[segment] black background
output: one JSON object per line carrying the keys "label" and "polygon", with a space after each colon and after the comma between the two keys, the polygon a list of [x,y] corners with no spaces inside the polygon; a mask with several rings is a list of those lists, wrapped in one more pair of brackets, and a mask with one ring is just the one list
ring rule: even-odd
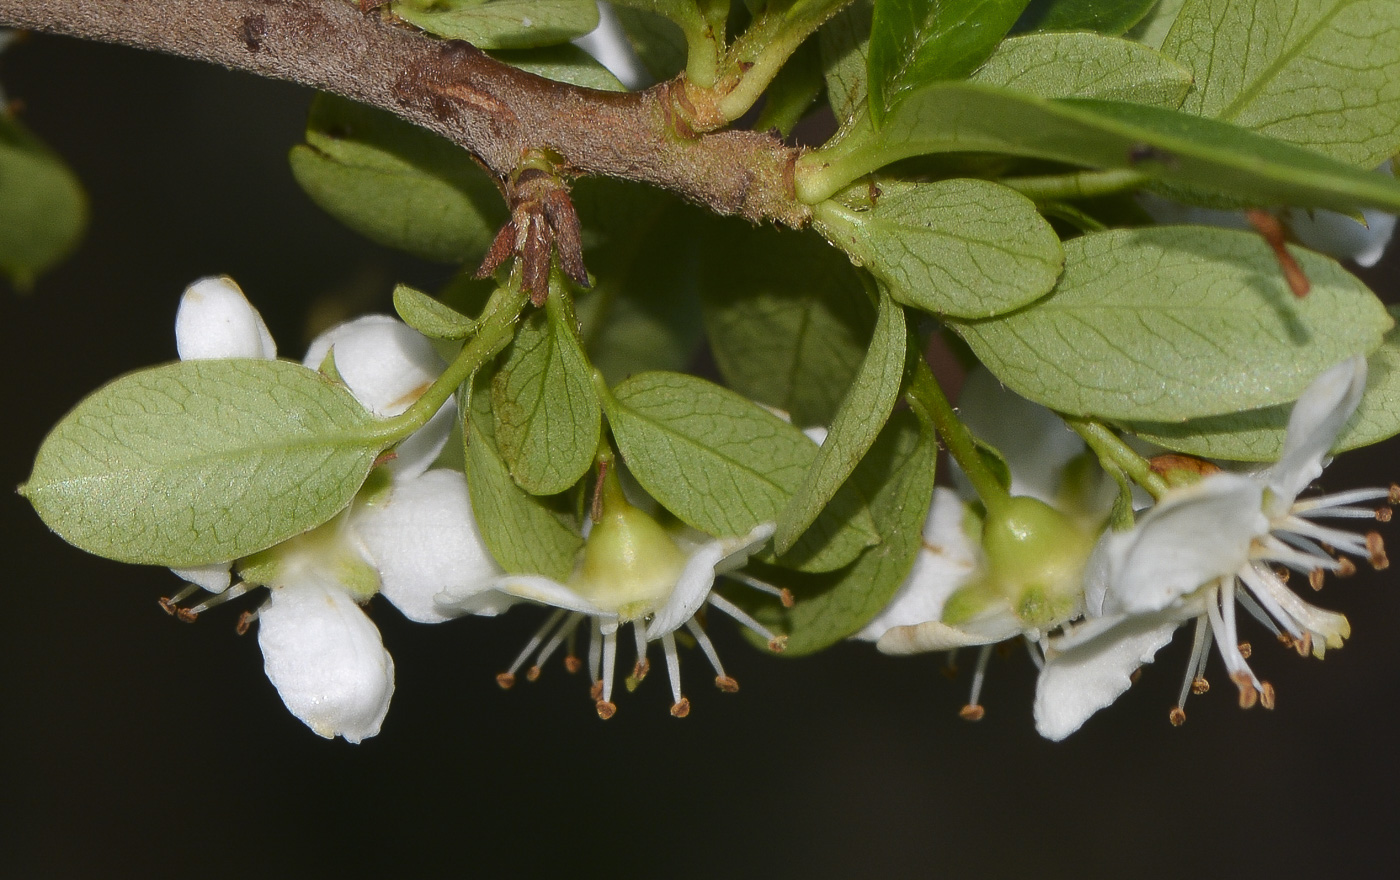
{"label": "black background", "polygon": [[[740,877],[1110,876],[1193,877],[1395,876],[1400,766],[1397,742],[1400,601],[1393,575],[1330,584],[1320,601],[1350,615],[1354,639],[1322,663],[1297,658],[1254,628],[1254,668],[1278,688],[1278,709],[1241,712],[1216,659],[1208,672],[1218,687],[1190,703],[1185,728],[1167,725],[1188,646],[1183,632],[1131,692],[1064,744],[1042,742],[1030,723],[1034,672],[1022,651],[993,662],[981,724],[959,721],[967,681],[946,682],[936,656],[898,661],[853,644],[798,662],[758,655],[722,625],[715,637],[743,692],[730,697],[709,689],[698,658],[688,658],[692,717],[670,719],[665,681],[651,680],[605,725],[594,716],[582,683],[553,666],[539,683],[502,693],[493,682],[540,618],[529,610],[431,627],[409,624],[378,599],[369,608],[398,667],[398,691],[381,735],[357,747],[318,739],[286,711],[262,673],[255,637],[235,637],[231,609],[182,626],[159,612],[155,600],[177,586],[172,574],[90,558],[51,535],[19,496],[3,494],[4,612],[0,620],[0,873],[7,877],[483,876]],[[301,355],[310,313],[334,319],[336,302],[385,311],[394,280],[434,285],[445,273],[367,244],[322,215],[293,184],[284,156],[300,133],[309,92],[183,61],[38,36],[0,60],[7,94],[24,102],[24,120],[75,166],[93,198],[93,225],[78,253],[25,296],[0,288],[5,427],[0,486],[20,484],[45,433],[80,397],[122,372],[174,358],[173,315],[182,287],[202,274],[231,273],[264,313],[285,356]],[[1338,462],[1327,474],[1329,489],[1397,479],[1394,442]],[[1398,248],[1366,280],[1394,297]]]}

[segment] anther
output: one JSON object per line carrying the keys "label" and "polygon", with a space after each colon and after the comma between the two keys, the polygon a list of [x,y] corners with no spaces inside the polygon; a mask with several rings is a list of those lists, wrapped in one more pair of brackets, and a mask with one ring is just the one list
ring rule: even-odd
{"label": "anther", "polygon": [[512,673],[504,672],[496,675],[496,682],[503,690],[507,690],[514,686],[517,677]]}
{"label": "anther", "polygon": [[598,699],[595,704],[595,708],[599,718],[603,720],[607,720],[614,716],[616,712],[616,705],[609,701]]}
{"label": "anther", "polygon": [[967,721],[974,722],[982,720],[985,715],[985,709],[982,705],[976,704],[969,704],[962,707],[959,711],[959,717]]}
{"label": "anther", "polygon": [[185,584],[187,585],[173,596],[159,599],[158,603],[162,609],[169,615],[175,615],[178,610],[178,604],[197,591],[200,588],[194,584]]}
{"label": "anther", "polygon": [[1257,704],[1259,695],[1249,674],[1244,672],[1238,672],[1231,675],[1232,680],[1237,686],[1239,690],[1239,704],[1242,709],[1251,709]]}
{"label": "anther", "polygon": [[1400,505],[1400,484],[1392,483],[1389,488],[1388,501],[1391,505]]}
{"label": "anther", "polygon": [[539,665],[533,665],[526,671],[526,681],[533,682],[538,680],[543,671]]}
{"label": "anther", "polygon": [[1311,654],[1313,645],[1312,636],[1311,632],[1305,632],[1302,638],[1295,641],[1293,646],[1296,652],[1302,657],[1306,657]]}
{"label": "anther", "polygon": [[1178,706],[1171,709],[1169,713],[1169,721],[1175,727],[1180,727],[1186,722],[1186,714],[1183,708]]}
{"label": "anther", "polygon": [[1379,571],[1388,568],[1389,562],[1381,535],[1376,531],[1366,533],[1365,540],[1370,563],[1375,570]]}
{"label": "anther", "polygon": [[671,706],[670,713],[673,717],[680,718],[686,718],[690,713],[691,706],[688,698],[683,697]]}
{"label": "anther", "polygon": [[1191,693],[1198,696],[1206,694],[1210,688],[1208,680],[1203,677],[1196,677],[1191,684]]}
{"label": "anther", "polygon": [[1350,559],[1344,558],[1339,560],[1339,565],[1335,572],[1338,577],[1343,578],[1352,576],[1356,573],[1357,569],[1354,563]]}
{"label": "anther", "polygon": [[603,681],[601,679],[594,682],[590,689],[590,699],[593,699],[595,702],[602,703],[602,696],[604,685]]}
{"label": "anther", "polygon": [[768,644],[769,650],[775,653],[781,653],[785,651],[787,645],[788,635],[777,636],[770,640]]}
{"label": "anther", "polygon": [[722,692],[729,693],[737,693],[739,689],[739,685],[737,681],[731,677],[727,676],[718,676],[715,680],[716,685]]}
{"label": "anther", "polygon": [[1247,660],[1252,656],[1252,645],[1248,642],[1239,642],[1238,649],[1241,657]]}
{"label": "anther", "polygon": [[1277,567],[1273,570],[1276,577],[1281,583],[1286,584],[1289,582],[1291,574],[1289,569],[1282,567]]}
{"label": "anther", "polygon": [[1296,640],[1288,633],[1284,632],[1280,632],[1277,636],[1279,642],[1286,648],[1296,648]]}
{"label": "anther", "polygon": [[636,662],[631,676],[638,683],[645,679],[650,669],[650,665],[649,660],[641,659]]}
{"label": "anther", "polygon": [[795,600],[790,590],[786,588],[781,588],[779,594],[780,602],[784,608],[792,608],[795,604]]}
{"label": "anther", "polygon": [[1275,706],[1275,691],[1271,683],[1265,681],[1261,683],[1262,691],[1260,697],[1260,704],[1267,710],[1272,710]]}
{"label": "anther", "polygon": [[569,654],[564,659],[564,664],[566,671],[571,674],[576,674],[582,667],[582,661],[576,656]]}
{"label": "anther", "polygon": [[1139,667],[1131,672],[1129,677],[1130,679],[1130,685],[1135,685],[1142,678],[1142,669]]}
{"label": "anther", "polygon": [[187,608],[176,608],[175,615],[181,622],[188,623],[194,623],[198,617],[198,612]]}
{"label": "anther", "polygon": [[1310,571],[1308,575],[1308,582],[1314,591],[1319,591],[1323,588],[1325,581],[1325,571],[1319,567]]}
{"label": "anther", "polygon": [[259,615],[256,610],[242,612],[235,625],[235,633],[240,636],[245,635]]}
{"label": "anther", "polygon": [[1375,512],[1375,516],[1376,520],[1382,523],[1386,523],[1390,522],[1393,516],[1393,511],[1391,507],[1380,507]]}

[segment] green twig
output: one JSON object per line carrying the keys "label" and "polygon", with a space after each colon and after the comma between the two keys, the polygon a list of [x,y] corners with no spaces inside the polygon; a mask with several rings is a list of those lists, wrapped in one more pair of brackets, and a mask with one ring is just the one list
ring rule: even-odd
{"label": "green twig", "polygon": [[920,360],[916,365],[913,380],[908,391],[909,402],[932,422],[950,454],[966,474],[987,510],[991,513],[1009,499],[1009,494],[986,464],[971,433],[958,417],[926,364]]}
{"label": "green twig", "polygon": [[1087,444],[1107,467],[1117,468],[1159,500],[1165,495],[1169,488],[1165,479],[1151,469],[1149,462],[1133,450],[1113,431],[1099,422],[1071,417],[1065,417],[1066,424],[1083,438]]}

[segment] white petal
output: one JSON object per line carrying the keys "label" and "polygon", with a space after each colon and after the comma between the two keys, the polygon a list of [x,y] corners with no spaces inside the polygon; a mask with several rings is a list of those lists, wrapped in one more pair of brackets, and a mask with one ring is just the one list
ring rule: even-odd
{"label": "white petal", "polygon": [[271,597],[259,613],[259,643],[262,649],[266,674],[291,712],[320,736],[330,738],[339,735],[353,744],[378,733],[394,690],[394,666],[374,625],[343,589],[315,581],[271,589]]}
{"label": "white petal", "polygon": [[[1004,388],[992,373],[981,366],[969,373],[959,398],[958,415],[976,436],[1002,453],[1011,473],[1011,495],[1026,495],[1053,505],[1057,503],[1067,464],[1086,449],[1083,441],[1053,412]],[[965,497],[974,497],[970,491],[964,491]],[[958,470],[958,478],[966,479]],[[1107,504],[1113,503],[1110,494]]]}
{"label": "white petal", "polygon": [[1153,614],[1101,619],[1108,626],[1094,637],[1058,654],[1052,649],[1038,679],[1034,710],[1037,729],[1045,738],[1058,741],[1077,730],[1092,714],[1109,705],[1130,687],[1132,673],[1142,665],[1151,662],[1157,651],[1168,643],[1183,620],[1178,610]]}
{"label": "white petal", "polygon": [[[527,575],[507,575],[499,580],[496,586],[502,592],[517,598],[581,613],[604,620],[616,620],[616,614],[601,609],[565,585],[543,576]],[[439,597],[440,602],[455,598],[455,592],[449,589],[444,596]]]}
{"label": "white petal", "polygon": [[459,599],[490,590],[503,572],[485,546],[473,516],[464,475],[456,470],[438,469],[414,478],[395,477],[390,490],[351,510],[351,524],[381,575],[381,592],[408,618],[423,623],[439,623],[454,616],[449,608],[434,601],[437,593],[450,589]]}
{"label": "white petal", "polygon": [[1294,208],[1288,211],[1288,225],[1302,245],[1340,259],[1352,259],[1364,267],[1372,266],[1380,259],[1393,234],[1396,220],[1394,215],[1373,211],[1364,211],[1365,225],[1346,215],[1320,209],[1310,210]]}
{"label": "white petal", "polygon": [[189,286],[182,297],[175,321],[177,350],[181,360],[232,358],[272,359],[276,357],[276,346],[260,314],[248,301],[235,282],[225,275],[200,279]]}
{"label": "white petal", "polygon": [[401,414],[413,403],[442,371],[445,365],[426,338],[397,319],[384,315],[369,315],[339,325],[318,336],[312,343],[303,362],[309,368],[318,369],[333,348],[336,370],[359,401],[377,415],[385,417]]}
{"label": "white petal", "polygon": [[954,491],[940,487],[935,490],[928,516],[923,527],[923,543],[908,577],[887,606],[851,638],[869,641],[878,640],[889,628],[939,620],[947,598],[967,581],[977,570],[979,552],[962,527],[967,507]]}
{"label": "white petal", "polygon": [[731,571],[743,566],[751,554],[772,536],[775,530],[775,522],[761,523],[744,536],[706,541],[690,551],[690,556],[665,604],[655,613],[646,630],[646,638],[651,641],[676,630],[694,615],[705,602],[711,591],[717,572]]}
{"label": "white petal", "polygon": [[458,413],[455,401],[450,400],[423,426],[394,448],[394,459],[385,465],[397,478],[411,478],[420,475],[430,467],[442,451],[452,433]]}
{"label": "white petal", "polygon": [[996,643],[1021,634],[1021,626],[1011,614],[993,616],[962,627],[954,627],[936,620],[910,625],[892,627],[879,637],[875,647],[883,653],[898,656]]}
{"label": "white petal", "polygon": [[171,569],[177,576],[186,581],[195,584],[210,593],[221,593],[229,587],[231,582],[231,563],[216,563],[208,565],[189,568]]}
{"label": "white petal", "polygon": [[1288,423],[1283,452],[1278,462],[1262,475],[1276,495],[1270,514],[1283,515],[1301,490],[1323,473],[1323,462],[1340,432],[1359,404],[1365,389],[1367,366],[1364,357],[1356,356],[1327,370],[1311,383],[1295,404]]}
{"label": "white petal", "polygon": [[1262,511],[1263,486],[1251,477],[1219,472],[1185,488],[1174,490],[1142,517],[1127,539],[1111,538],[1113,555],[1108,559],[1109,579],[1101,609],[1104,614],[1153,612],[1159,610],[1211,580],[1234,573],[1247,562],[1252,540],[1269,532],[1269,521]]}

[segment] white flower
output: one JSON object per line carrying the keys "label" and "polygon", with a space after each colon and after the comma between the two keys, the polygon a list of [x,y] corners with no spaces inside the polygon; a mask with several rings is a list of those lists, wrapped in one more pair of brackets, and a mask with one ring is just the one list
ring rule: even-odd
{"label": "white flower", "polygon": [[1036,697],[1036,725],[1049,739],[1062,739],[1128,688],[1130,675],[1168,642],[1179,624],[1195,618],[1198,632],[1173,722],[1183,722],[1185,693],[1204,690],[1203,670],[1214,639],[1244,707],[1274,704],[1274,688],[1253,675],[1236,632],[1236,603],[1300,653],[1322,657],[1328,647],[1339,648],[1351,631],[1344,616],[1308,605],[1286,586],[1277,567],[1301,572],[1318,588],[1326,571],[1344,575],[1356,570],[1351,560],[1335,557],[1323,547],[1369,559],[1377,569],[1388,565],[1379,533],[1360,534],[1316,524],[1317,517],[1386,518],[1389,512],[1354,505],[1386,498],[1396,502],[1397,489],[1362,489],[1300,500],[1297,495],[1321,474],[1331,446],[1361,400],[1366,378],[1366,360],[1357,356],[1321,374],[1300,397],[1291,415],[1279,462],[1255,474],[1216,473],[1167,494],[1127,532],[1104,534],[1091,560],[1086,595],[1090,619],[1050,642]]}
{"label": "white flower", "polygon": [[[587,617],[591,622],[589,665],[593,697],[599,717],[610,718],[617,710],[612,700],[619,629],[626,623],[632,626],[637,657],[627,687],[632,688],[648,673],[647,644],[659,640],[662,644],[673,696],[671,715],[685,717],[691,707],[681,690],[675,632],[684,625],[715,668],[717,686],[728,693],[738,690],[737,682],[726,674],[710,640],[694,616],[707,604],[725,613],[769,640],[770,648],[780,652],[783,641],[712,590],[716,577],[742,568],[751,553],[773,535],[774,523],[761,523],[744,536],[715,539],[690,529],[674,535],[625,499],[614,470],[609,468],[603,481],[601,515],[588,532],[584,550],[568,583],[533,575],[508,575],[491,585],[492,589],[450,587],[437,597],[438,606],[456,613],[474,613],[484,600],[495,595],[497,603],[520,599],[557,608],[498,681],[506,689],[514,684],[517,672],[533,657],[527,677],[534,681],[544,663]],[[577,663],[571,658],[565,662],[572,671]]]}
{"label": "white flower", "polygon": [[[451,404],[396,449],[396,459],[375,471],[347,510],[318,528],[240,561],[176,571],[192,585],[162,605],[186,620],[255,586],[267,586],[270,596],[258,611],[244,616],[240,630],[257,618],[266,672],[291,712],[323,737],[341,736],[353,743],[378,732],[394,688],[393,664],[373,624],[359,606],[380,591],[411,620],[436,623],[449,617],[433,600],[435,593],[448,588],[481,590],[502,573],[486,550],[474,524],[464,476],[454,470],[426,470],[447,439],[453,417]],[[372,316],[340,325],[313,341],[305,365],[332,370],[366,408],[385,417],[402,413],[426,388],[444,366],[425,338],[393,318]],[[177,315],[177,347],[182,358],[273,358],[277,351],[263,321],[230,278],[204,278],[188,288]],[[195,591],[195,584],[217,595],[189,609],[176,604]],[[482,605],[475,612],[492,613],[503,606]],[[231,586],[232,570],[242,579]]]}
{"label": "white flower", "polygon": [[[962,711],[965,718],[981,718],[980,689],[991,644],[1022,635],[1031,645],[1034,659],[1046,634],[1082,612],[1081,567],[1113,501],[1113,487],[1086,453],[1085,444],[1052,412],[1004,389],[988,371],[979,368],[969,376],[960,399],[962,418],[978,437],[1004,453],[1009,471],[1011,502],[985,522],[953,491],[937,488],[923,530],[923,544],[907,579],[888,605],[853,638],[875,641],[883,653],[899,655],[982,646],[969,702]],[[972,496],[971,487],[959,472],[954,476],[965,496]],[[1028,536],[1026,541],[1007,540],[1018,531]]]}

